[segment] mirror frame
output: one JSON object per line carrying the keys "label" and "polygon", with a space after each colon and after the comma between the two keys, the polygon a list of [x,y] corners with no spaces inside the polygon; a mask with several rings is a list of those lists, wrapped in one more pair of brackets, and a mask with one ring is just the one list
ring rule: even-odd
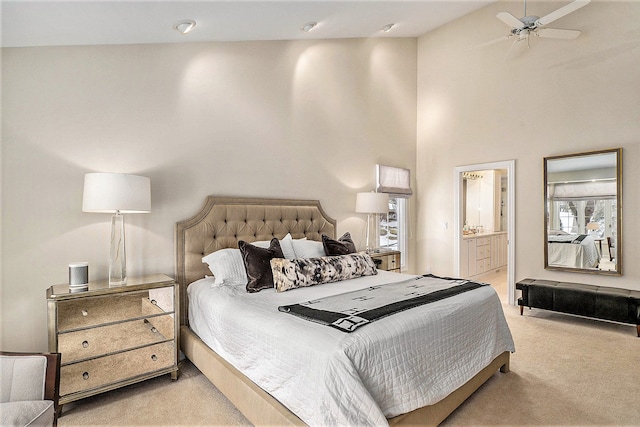
{"label": "mirror frame", "polygon": [[[622,148],[614,148],[594,151],[545,157],[543,162],[544,196],[544,268],[547,270],[552,270],[579,273],[622,276],[622,182]],[[610,154],[612,153],[616,154],[616,252],[616,269],[612,271],[607,271],[591,269],[554,266],[550,266],[548,262],[548,233],[549,221],[548,186],[548,161],[555,160],[568,159],[578,157],[584,157],[603,154]]]}

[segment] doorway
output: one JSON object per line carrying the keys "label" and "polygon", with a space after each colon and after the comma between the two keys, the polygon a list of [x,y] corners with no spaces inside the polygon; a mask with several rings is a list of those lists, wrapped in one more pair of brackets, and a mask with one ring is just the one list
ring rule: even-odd
{"label": "doorway", "polygon": [[[511,160],[454,167],[454,270],[457,277],[467,276],[471,273],[475,275],[484,268],[488,271],[492,270],[491,257],[498,253],[496,247],[501,238],[506,240],[506,283],[507,300],[510,305],[515,305],[515,160]],[[472,195],[468,195],[465,180],[470,179],[483,179],[488,173],[483,174],[484,171],[490,172],[501,171],[493,174],[492,181],[496,189],[494,208],[495,215],[488,219],[474,219],[478,223],[470,224],[467,218],[467,200],[474,200]],[[487,260],[477,260],[479,270],[468,271],[465,267],[469,261],[466,251],[472,240],[481,244],[487,243]],[[469,184],[469,192],[474,187]],[[493,233],[497,229],[501,233]],[[496,183],[496,176],[500,178]],[[484,253],[481,249],[477,253]],[[476,265],[471,262],[472,268]]]}

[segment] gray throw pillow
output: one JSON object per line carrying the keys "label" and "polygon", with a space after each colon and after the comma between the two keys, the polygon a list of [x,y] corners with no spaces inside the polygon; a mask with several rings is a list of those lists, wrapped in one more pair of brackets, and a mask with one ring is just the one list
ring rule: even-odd
{"label": "gray throw pillow", "polygon": [[356,248],[354,243],[349,232],[345,232],[338,240],[332,239],[327,236],[323,234],[322,236],[322,240],[326,256],[344,255],[356,252]]}
{"label": "gray throw pillow", "polygon": [[272,238],[269,248],[261,248],[241,240],[238,245],[241,252],[248,280],[246,287],[247,292],[251,293],[274,287],[270,262],[272,258],[284,258],[284,256],[277,238]]}

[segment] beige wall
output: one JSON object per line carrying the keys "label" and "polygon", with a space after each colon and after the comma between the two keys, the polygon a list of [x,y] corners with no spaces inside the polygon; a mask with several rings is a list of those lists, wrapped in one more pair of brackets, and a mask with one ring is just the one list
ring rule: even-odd
{"label": "beige wall", "polygon": [[[638,261],[640,224],[637,220],[640,209],[640,73],[640,2],[608,2],[596,1],[559,21],[553,27],[582,29],[584,33],[576,40],[533,39],[529,50],[508,60],[503,60],[512,42],[507,41],[483,47],[477,46],[506,34],[509,29],[494,16],[505,9],[520,18],[523,2],[497,2],[418,39],[418,84],[417,199],[418,203],[416,271],[421,271],[430,266],[435,274],[453,274],[453,167],[516,159],[516,257],[515,280],[529,277],[597,284],[635,289],[640,289],[640,265]],[[543,256],[543,158],[547,156],[622,146],[624,167],[623,242],[623,277],[612,277],[545,271]],[[567,3],[528,2],[528,13],[542,16]],[[445,231],[441,225],[446,221],[450,226]]]}
{"label": "beige wall", "polygon": [[129,274],[174,273],[173,229],[175,222],[197,213],[207,195],[254,196],[319,199],[327,212],[338,220],[338,233],[350,231],[362,245],[365,217],[354,213],[356,192],[373,190],[376,162],[411,168],[415,177],[417,39],[365,39],[303,42],[269,42],[3,49],[2,54],[2,344],[2,350],[46,350],[46,287],[67,281],[67,264],[74,261],[89,261],[90,280],[106,278],[110,215],[81,212],[83,175],[95,171],[134,173],[152,178],[152,213],[125,216]]}
{"label": "beige wall", "polygon": [[[97,171],[139,173],[152,179],[152,214],[126,216],[130,275],[158,272],[173,274],[173,223],[197,212],[207,195],[317,198],[338,221],[338,232],[351,231],[363,242],[364,217],[353,213],[356,192],[373,189],[375,162],[412,168],[416,192],[409,210],[416,215],[410,243],[410,271],[453,275],[453,169],[458,166],[516,159],[516,278],[539,277],[640,289],[638,226],[640,167],[640,52],[640,2],[595,2],[558,22],[557,28],[581,28],[584,35],[573,41],[533,39],[527,54],[504,61],[509,41],[478,48],[479,43],[502,36],[507,28],[494,15],[504,9],[521,16],[522,2],[498,2],[420,38],[294,42],[271,42],[2,49],[2,217],[1,310],[3,350],[46,350],[46,287],[66,282],[68,262],[89,261],[91,279],[105,279],[108,255],[109,215],[81,213],[83,173]],[[624,276],[608,277],[553,272],[543,270],[542,158],[551,155],[623,146],[624,166]],[[529,12],[543,15],[565,3],[529,2]]]}

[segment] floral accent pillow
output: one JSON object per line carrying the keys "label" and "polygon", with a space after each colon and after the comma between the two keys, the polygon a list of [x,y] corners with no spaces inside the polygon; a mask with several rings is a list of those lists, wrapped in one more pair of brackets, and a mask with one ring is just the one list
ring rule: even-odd
{"label": "floral accent pillow", "polygon": [[335,282],[363,276],[376,275],[377,271],[375,264],[369,255],[364,253],[358,253],[345,255],[315,258],[283,259],[274,258],[270,260],[274,286],[277,292],[282,292],[292,289],[311,286],[319,284]]}

